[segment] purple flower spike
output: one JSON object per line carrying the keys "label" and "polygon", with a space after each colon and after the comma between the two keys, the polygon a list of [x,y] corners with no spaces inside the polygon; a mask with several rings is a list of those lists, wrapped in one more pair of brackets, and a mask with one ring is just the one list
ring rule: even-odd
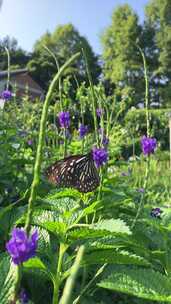
{"label": "purple flower spike", "polygon": [[20,228],[14,228],[12,232],[12,236],[10,240],[6,243],[6,248],[11,257],[14,264],[18,265],[22,263],[35,256],[36,254],[37,245],[38,241],[38,234],[37,229],[29,238],[27,235],[24,229]]}
{"label": "purple flower spike", "polygon": [[149,154],[154,153],[155,150],[157,146],[157,140],[155,138],[151,138],[149,137],[143,136],[141,140],[141,147],[144,155],[151,155]]}
{"label": "purple flower spike", "polygon": [[108,159],[108,151],[107,153],[106,149],[102,148],[93,148],[92,152],[93,154],[93,160],[94,160],[96,165],[98,168],[106,163]]}
{"label": "purple flower spike", "polygon": [[11,91],[10,91],[6,89],[7,90],[4,90],[1,94],[1,98],[7,101],[11,99],[12,95]]}
{"label": "purple flower spike", "polygon": [[100,118],[101,117],[103,113],[103,109],[101,108],[97,108],[96,111],[97,116]]}
{"label": "purple flower spike", "polygon": [[103,140],[102,138],[102,142],[103,146],[107,146],[109,143],[109,138],[104,135]]}
{"label": "purple flower spike", "polygon": [[83,139],[88,132],[88,126],[86,126],[82,124],[81,124],[79,128],[79,134],[81,139]]}
{"label": "purple flower spike", "polygon": [[137,192],[142,193],[146,192],[145,191],[145,189],[143,188],[139,188],[138,187]]}
{"label": "purple flower spike", "polygon": [[129,173],[127,172],[121,172],[121,176],[126,177],[124,176],[129,176]]}
{"label": "purple flower spike", "polygon": [[19,299],[21,304],[27,304],[29,301],[29,299],[27,294],[25,290],[26,289],[22,289],[19,295]]}
{"label": "purple flower spike", "polygon": [[151,216],[157,218],[159,218],[160,220],[161,216],[161,215],[163,211],[159,208],[157,207],[158,208],[153,208],[151,211]]}
{"label": "purple flower spike", "polygon": [[[103,135],[104,133],[104,129],[103,128],[99,128],[98,130],[99,134]],[[97,111],[97,110],[96,109],[96,111]]]}
{"label": "purple flower spike", "polygon": [[61,128],[68,128],[70,125],[70,113],[68,112],[60,112],[58,118],[59,116],[59,120]]}
{"label": "purple flower spike", "polygon": [[27,141],[27,144],[30,146],[32,146],[33,142],[31,139]]}

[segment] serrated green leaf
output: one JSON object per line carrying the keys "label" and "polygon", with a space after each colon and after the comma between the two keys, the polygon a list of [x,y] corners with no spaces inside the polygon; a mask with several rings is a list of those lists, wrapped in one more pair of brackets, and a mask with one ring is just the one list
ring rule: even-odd
{"label": "serrated green leaf", "polygon": [[42,261],[37,257],[33,258],[32,258],[27,261],[23,263],[23,266],[26,268],[36,268],[46,271],[46,267]]}
{"label": "serrated green leaf", "polygon": [[139,268],[135,266],[129,267],[131,266],[120,266],[118,265],[113,268],[112,274],[111,274],[97,285],[103,288],[111,290],[125,293],[133,295],[142,298],[161,302],[163,301],[171,303],[171,280],[166,276],[162,275],[162,274],[151,269],[145,269]]}
{"label": "serrated green leaf", "polygon": [[95,224],[90,225],[90,229],[91,228],[99,230],[104,230],[114,233],[112,232],[117,233],[126,234],[130,235],[131,233],[130,229],[124,221],[120,219],[107,219],[105,220],[104,220]]}
{"label": "serrated green leaf", "polygon": [[58,235],[62,235],[66,233],[67,227],[68,226],[64,223],[60,222],[44,222],[43,224],[42,222],[42,227],[48,230],[48,231]]}
{"label": "serrated green leaf", "polygon": [[14,264],[10,262],[10,258],[6,256],[5,256],[1,259],[0,266],[1,273],[0,278],[0,303],[3,304],[9,304],[14,294],[14,285],[16,278],[17,268]]}
{"label": "serrated green leaf", "polygon": [[68,231],[67,234],[68,240],[73,241],[77,240],[76,241],[84,239],[86,240],[87,239],[103,237],[108,235],[108,232],[106,231],[101,230],[97,230],[86,228],[76,228],[71,231]]}
{"label": "serrated green leaf", "polygon": [[113,264],[119,264],[132,265],[136,265],[149,266],[149,262],[145,260],[145,259],[141,257],[123,250],[120,251],[116,249],[107,249],[103,250],[96,250],[92,252],[90,252],[86,255],[84,255],[83,264],[89,264],[87,265],[96,264],[106,264],[104,263]]}

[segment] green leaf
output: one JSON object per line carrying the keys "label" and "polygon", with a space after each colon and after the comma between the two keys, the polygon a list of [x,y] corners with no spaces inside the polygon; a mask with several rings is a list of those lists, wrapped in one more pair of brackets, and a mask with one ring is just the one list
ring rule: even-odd
{"label": "green leaf", "polygon": [[3,304],[9,304],[11,299],[12,299],[14,292],[14,285],[16,277],[17,267],[12,263],[10,263],[10,258],[4,255],[4,257],[2,257],[0,264],[1,275],[0,276],[0,303]]}
{"label": "green leaf", "polygon": [[33,258],[32,258],[25,262],[23,264],[25,268],[37,268],[42,270],[46,272],[46,267],[42,261],[37,257]]}
{"label": "green leaf", "polygon": [[67,229],[67,225],[65,223],[59,222],[43,222],[41,226],[50,232],[55,233],[53,234],[61,235],[65,234]]}
{"label": "green leaf", "polygon": [[123,220],[119,219],[107,219],[109,220],[104,220],[95,224],[90,225],[90,229],[91,228],[99,230],[105,230],[114,233],[128,234],[129,236],[131,233],[131,232],[129,228],[125,222]]}
{"label": "green leaf", "polygon": [[68,240],[72,241],[84,239],[85,240],[93,238],[106,237],[104,236],[115,235],[121,235],[123,236],[132,234],[129,228],[124,221],[123,221],[119,219],[115,220],[114,219],[110,219],[108,220],[104,220],[98,223],[89,225],[85,225],[85,227],[78,227],[76,226],[71,229],[73,230],[68,231],[67,234]]}
{"label": "green leaf", "polygon": [[102,264],[106,263],[111,264],[124,264],[129,265],[133,264],[136,265],[149,266],[149,262],[145,260],[145,259],[141,257],[123,250],[121,251],[120,251],[116,249],[106,249],[104,250],[96,250],[92,252],[90,252],[86,255],[85,255],[83,260],[83,264],[89,264],[87,265],[96,264]]}
{"label": "green leaf", "polygon": [[88,239],[95,238],[103,237],[108,235],[108,232],[106,231],[100,230],[96,230],[82,227],[83,228],[75,228],[71,231],[68,231],[67,234],[68,240],[73,241],[84,240]]}
{"label": "green leaf", "polygon": [[165,276],[160,273],[155,271],[151,269],[147,269],[139,268],[135,266],[130,267],[128,266],[120,266],[118,265],[112,268],[112,273],[105,279],[101,281],[98,285],[103,288],[111,290],[125,293],[133,295],[142,298],[150,300],[159,301],[163,301],[171,303],[171,282],[168,277]]}

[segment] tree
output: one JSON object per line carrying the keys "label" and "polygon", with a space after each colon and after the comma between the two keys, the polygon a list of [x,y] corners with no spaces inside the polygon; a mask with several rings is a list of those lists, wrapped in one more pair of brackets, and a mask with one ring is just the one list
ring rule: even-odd
{"label": "tree", "polygon": [[0,70],[5,70],[8,68],[7,55],[5,49],[5,47],[9,50],[10,54],[10,66],[11,70],[14,69],[21,68],[25,68],[30,58],[30,55],[28,54],[22,49],[18,46],[18,43],[16,39],[14,38],[10,38],[8,35],[1,40],[0,41],[0,59],[1,57],[0,66]]}
{"label": "tree", "polygon": [[139,68],[139,64],[137,54],[137,49],[135,43],[140,34],[141,29],[138,23],[138,17],[127,4],[118,7],[113,13],[111,25],[108,27],[102,36],[104,66],[105,77],[115,83],[126,80],[131,81],[131,75],[129,75],[129,71],[135,70],[135,71]]}
{"label": "tree", "polygon": [[[33,70],[32,75],[39,83],[43,88],[47,88],[49,82],[52,78],[57,68],[55,65],[55,61],[52,55],[45,50],[43,46],[47,46],[50,50],[55,56],[60,66],[75,53],[79,51],[83,48],[85,51],[87,58],[89,62],[90,70],[92,74],[94,80],[97,81],[100,73],[100,68],[98,62],[98,57],[94,53],[86,38],[80,35],[78,31],[74,27],[72,24],[67,24],[62,26],[58,26],[53,33],[46,32],[36,43],[34,47],[33,55],[33,59],[29,62],[29,68]],[[86,80],[87,76],[86,74],[85,63],[82,55],[75,65],[72,66],[72,72],[74,72],[78,80]]]}
{"label": "tree", "polygon": [[153,79],[153,83],[155,86],[155,97],[161,104],[165,105],[169,104],[171,96],[171,36],[171,0],[165,0],[162,1],[158,0],[151,0],[149,4],[147,5],[146,10],[146,22],[147,28],[150,28],[153,33],[153,56],[155,56],[155,65],[153,71],[154,76]]}
{"label": "tree", "polygon": [[[127,86],[131,89],[135,88],[135,93],[139,92],[139,79],[142,78],[142,60],[140,59],[140,55],[136,45],[136,40],[140,37],[142,30],[141,26],[138,23],[138,18],[129,5],[125,4],[116,8],[113,13],[112,18],[111,24],[102,35],[103,53],[104,66],[103,70],[105,79],[109,80],[112,83],[122,88]],[[139,98],[135,95],[134,101],[132,100],[133,104],[140,102]]]}

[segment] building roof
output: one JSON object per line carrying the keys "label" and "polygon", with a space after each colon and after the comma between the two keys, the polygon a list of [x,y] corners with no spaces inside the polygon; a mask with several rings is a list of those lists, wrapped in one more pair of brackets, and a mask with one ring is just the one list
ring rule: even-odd
{"label": "building roof", "polygon": [[[28,72],[28,69],[24,68],[26,69],[19,69],[11,71],[10,70],[10,75],[13,76],[24,73]],[[0,71],[0,78],[4,78],[8,75],[8,71]]]}
{"label": "building roof", "polygon": [[[14,70],[10,71],[10,83],[12,86],[16,84],[17,86],[19,95],[21,95],[25,93],[26,87],[28,88],[28,92],[34,97],[43,96],[43,90],[36,81],[35,82],[29,74],[29,73],[28,69],[24,68],[26,69],[22,69]],[[2,81],[5,82],[8,75],[8,71],[0,71],[0,82]]]}

